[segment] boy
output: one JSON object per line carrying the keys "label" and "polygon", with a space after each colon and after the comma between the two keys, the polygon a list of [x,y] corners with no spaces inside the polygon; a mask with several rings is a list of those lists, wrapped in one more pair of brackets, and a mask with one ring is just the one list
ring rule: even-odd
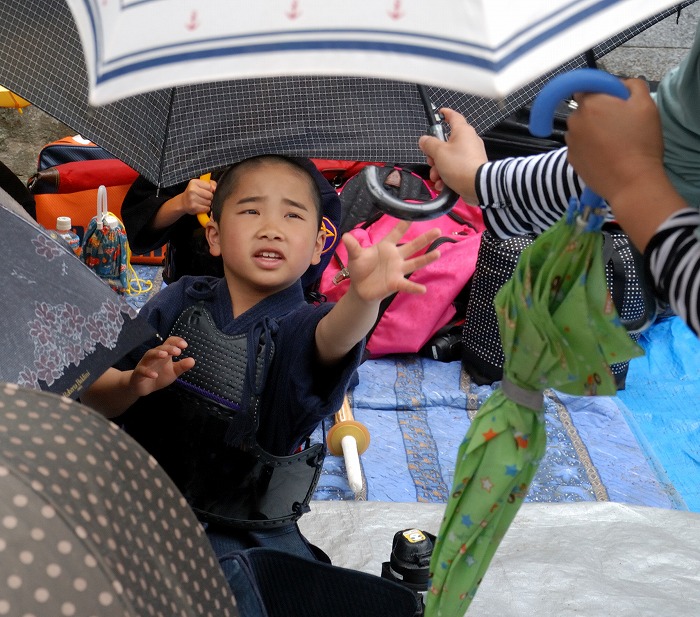
{"label": "boy", "polygon": [[[289,458],[323,418],[336,413],[362,356],[364,338],[375,322],[381,300],[395,292],[424,293],[426,288],[404,277],[440,257],[437,251],[410,257],[439,237],[439,229],[432,230],[403,245],[397,244],[410,225],[401,221],[380,243],[363,249],[351,235],[344,236],[353,284],[338,304],[313,306],[304,302],[300,279],[309,266],[319,263],[324,242],[318,185],[303,165],[282,156],[268,155],[247,159],[228,169],[219,179],[212,204],[212,219],[205,230],[211,253],[223,259],[225,278],[185,277],[164,289],[141,310],[166,342],[145,352],[128,370],[110,369],[90,387],[81,400],[111,418],[119,416],[127,431],[140,440],[170,474],[204,519],[224,527],[226,538],[242,535],[230,527],[251,526],[240,515],[240,499],[260,507],[266,499],[242,495],[252,482],[242,488],[241,469],[252,474],[252,462],[240,459],[273,455],[272,469],[289,464]],[[260,542],[260,531],[254,530],[241,542],[245,543]],[[253,514],[261,520],[271,518],[261,511]],[[233,486],[235,495],[218,499]],[[175,335],[187,331],[189,340]],[[257,476],[255,490],[259,491],[261,478]],[[217,546],[221,552],[233,545]]]}

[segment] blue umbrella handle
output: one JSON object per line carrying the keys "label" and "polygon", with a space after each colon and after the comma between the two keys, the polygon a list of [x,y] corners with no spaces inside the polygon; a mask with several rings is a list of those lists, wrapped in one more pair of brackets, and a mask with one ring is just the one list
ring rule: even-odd
{"label": "blue umbrella handle", "polygon": [[[630,94],[628,89],[617,77],[600,70],[589,68],[582,68],[565,73],[555,77],[543,87],[533,103],[531,109],[529,129],[532,134],[537,137],[547,137],[552,133],[555,110],[561,101],[570,98],[577,92],[604,93],[624,99],[629,98]],[[601,207],[603,199],[593,191],[586,187],[581,195],[580,208],[594,210]]]}

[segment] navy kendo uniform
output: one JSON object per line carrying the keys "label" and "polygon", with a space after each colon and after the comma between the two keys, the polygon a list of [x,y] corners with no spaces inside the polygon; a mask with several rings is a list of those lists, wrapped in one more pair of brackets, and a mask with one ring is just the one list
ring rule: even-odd
{"label": "navy kendo uniform", "polygon": [[[214,546],[219,535],[238,538],[244,548],[262,541],[259,536],[276,535],[271,545],[285,549],[279,536],[286,525],[292,533],[312,494],[323,460],[322,444],[293,454],[322,420],[338,411],[362,357],[363,345],[359,343],[342,361],[332,367],[321,366],[316,359],[315,328],[332,304],[310,305],[305,300],[300,282],[269,297],[234,319],[226,280],[209,277],[185,277],[161,291],[141,312],[165,339],[170,333],[182,336],[189,342],[181,357],[194,356],[197,364],[170,387],[142,398],[117,420],[163,465],[203,521],[207,522]],[[145,350],[140,349],[119,365],[119,369],[133,368]]]}
{"label": "navy kendo uniform", "polygon": [[[340,218],[340,201],[334,189],[308,159],[299,159],[314,177],[321,191],[324,224],[331,232],[319,264],[310,267],[298,283],[269,297],[234,319],[226,279],[207,276],[186,276],[163,289],[140,310],[163,340],[172,335],[182,336],[189,344],[180,357],[194,356],[197,364],[173,385],[140,399],[116,420],[152,454],[173,479],[204,523],[217,554],[263,544],[309,557],[310,551],[295,522],[307,508],[319,475],[325,451],[323,443],[304,448],[308,437],[323,419],[338,411],[362,358],[363,344],[359,344],[340,362],[330,368],[316,362],[315,327],[332,305],[307,303],[305,296],[328,262],[338,238],[336,231]],[[148,348],[144,346],[131,353],[116,367],[124,371],[134,367]]]}

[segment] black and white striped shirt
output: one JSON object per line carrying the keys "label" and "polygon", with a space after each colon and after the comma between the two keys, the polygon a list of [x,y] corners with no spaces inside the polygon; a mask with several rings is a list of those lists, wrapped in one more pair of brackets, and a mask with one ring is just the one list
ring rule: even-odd
{"label": "black and white striped shirt", "polygon": [[[565,148],[544,154],[527,157],[510,158],[487,163],[481,166],[476,176],[476,190],[487,227],[497,237],[504,238],[526,234],[539,234],[561,218],[568,206],[569,198],[582,192],[583,184],[567,161]],[[658,229],[645,251],[646,266],[659,298],[670,305],[674,312],[682,318],[696,334],[700,335],[700,213],[692,208],[686,208],[669,217]]]}

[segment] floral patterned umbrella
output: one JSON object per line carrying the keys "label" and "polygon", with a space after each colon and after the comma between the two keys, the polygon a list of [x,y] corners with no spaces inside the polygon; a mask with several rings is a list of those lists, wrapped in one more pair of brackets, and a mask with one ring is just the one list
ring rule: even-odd
{"label": "floral patterned umbrella", "polygon": [[472,423],[459,450],[452,489],[431,561],[431,581],[426,603],[426,616],[463,616],[503,536],[525,497],[546,445],[542,391],[549,387],[575,395],[615,395],[616,387],[610,365],[642,354],[641,350],[622,327],[605,282],[600,229],[603,218],[595,213],[584,217],[575,203],[568,215],[542,235],[523,252],[513,277],[500,291],[495,301],[505,356],[504,377],[500,388],[487,399]]}
{"label": "floral patterned umbrella", "polygon": [[6,193],[0,190],[0,228],[2,232],[0,244],[0,284],[4,292],[0,296],[0,313],[3,317],[3,327],[0,333],[0,348],[3,352],[0,362],[0,381],[16,383],[29,388],[51,391],[74,398],[112,364],[135,347],[156,334],[127,304],[124,300],[77,258],[70,249],[28,217],[17,203]]}

